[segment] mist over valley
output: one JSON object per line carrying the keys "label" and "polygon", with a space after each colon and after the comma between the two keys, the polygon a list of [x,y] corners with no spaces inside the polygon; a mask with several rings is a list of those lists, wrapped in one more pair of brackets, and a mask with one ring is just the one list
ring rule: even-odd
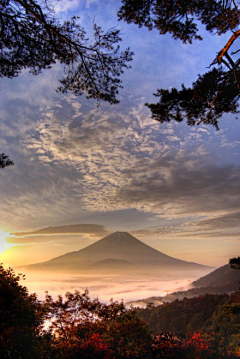
{"label": "mist over valley", "polygon": [[54,295],[62,294],[67,291],[72,291],[77,290],[84,291],[87,287],[91,297],[97,297],[104,301],[108,301],[112,298],[115,300],[133,301],[155,295],[162,296],[177,290],[185,290],[191,287],[191,282],[206,274],[211,272],[214,268],[196,263],[188,262],[174,258],[156,250],[145,244],[133,236],[126,232],[115,232],[105,237],[91,245],[78,251],[71,252],[44,262],[21,267],[21,271],[26,273],[26,283],[31,291],[36,291],[39,295],[44,296],[44,292],[47,290]]}

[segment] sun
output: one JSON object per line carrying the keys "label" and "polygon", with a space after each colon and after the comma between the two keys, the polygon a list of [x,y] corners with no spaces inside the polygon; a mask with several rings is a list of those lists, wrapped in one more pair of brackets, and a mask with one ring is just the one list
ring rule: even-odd
{"label": "sun", "polygon": [[11,233],[7,232],[4,232],[1,228],[0,231],[0,253],[1,255],[4,251],[12,246],[11,244],[7,243],[6,239],[9,235]]}

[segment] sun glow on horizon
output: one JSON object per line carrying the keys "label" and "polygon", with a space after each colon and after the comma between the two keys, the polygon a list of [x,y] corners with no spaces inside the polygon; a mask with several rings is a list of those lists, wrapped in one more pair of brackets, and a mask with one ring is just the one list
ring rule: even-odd
{"label": "sun glow on horizon", "polygon": [[0,253],[1,255],[4,251],[13,246],[12,244],[8,243],[7,244],[6,238],[10,236],[10,232],[4,232],[1,228],[0,231]]}

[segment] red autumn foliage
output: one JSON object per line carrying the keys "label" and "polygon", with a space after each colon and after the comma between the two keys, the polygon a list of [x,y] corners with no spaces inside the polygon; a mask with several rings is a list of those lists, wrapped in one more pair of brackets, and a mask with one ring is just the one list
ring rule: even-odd
{"label": "red autumn foliage", "polygon": [[153,343],[152,342],[153,356],[155,358],[168,359],[233,359],[239,357],[232,353],[226,348],[213,340],[213,337],[203,337],[203,334],[198,332],[192,333],[185,337],[181,337],[176,334],[166,332],[155,336]]}

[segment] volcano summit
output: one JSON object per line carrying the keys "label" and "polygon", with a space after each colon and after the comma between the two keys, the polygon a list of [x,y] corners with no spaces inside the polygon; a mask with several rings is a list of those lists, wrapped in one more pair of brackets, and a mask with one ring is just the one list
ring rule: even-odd
{"label": "volcano summit", "polygon": [[181,272],[192,271],[209,272],[212,268],[192,262],[188,262],[171,257],[145,244],[126,232],[116,232],[107,236],[93,244],[83,249],[66,254],[52,259],[46,262],[31,265],[26,267],[29,269],[42,270],[58,270],[56,271],[66,270],[94,273],[111,273],[128,274],[126,273],[151,274],[165,271],[169,272],[176,271]]}

